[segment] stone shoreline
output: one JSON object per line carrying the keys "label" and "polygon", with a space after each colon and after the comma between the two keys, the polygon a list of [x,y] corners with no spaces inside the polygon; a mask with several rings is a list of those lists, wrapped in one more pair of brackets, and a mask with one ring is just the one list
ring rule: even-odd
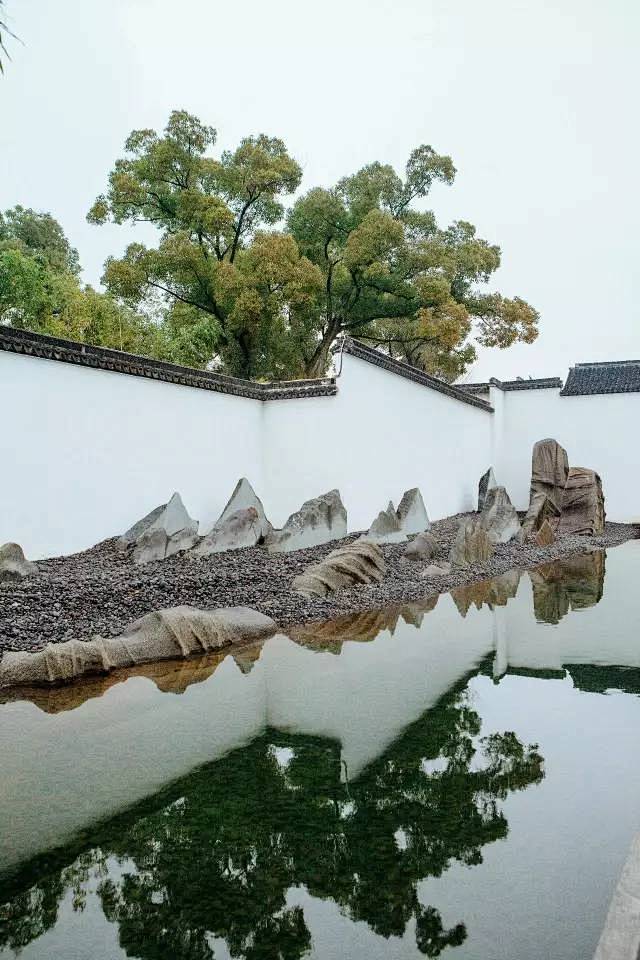
{"label": "stone shoreline", "polygon": [[[462,585],[488,579],[515,568],[526,568],[590,550],[607,548],[640,536],[640,526],[608,523],[602,536],[565,536],[544,549],[530,542],[499,544],[492,559],[441,577],[425,578],[420,575],[427,564],[403,559],[404,543],[383,546],[388,570],[381,584],[340,591],[327,598],[306,598],[291,591],[291,581],[309,565],[322,559],[337,546],[337,542],[295,552],[270,554],[262,548],[251,548],[203,557],[179,555],[141,567],[116,548],[115,537],[81,553],[38,562],[38,574],[18,582],[0,584],[0,651],[38,651],[48,643],[118,636],[131,622],[152,611],[185,604],[205,609],[242,605],[252,607],[273,618],[282,627],[325,620],[349,614],[423,600]],[[435,562],[446,560],[461,519],[475,514],[461,514],[432,523],[432,532],[439,544]],[[354,541],[356,534],[339,543]]]}

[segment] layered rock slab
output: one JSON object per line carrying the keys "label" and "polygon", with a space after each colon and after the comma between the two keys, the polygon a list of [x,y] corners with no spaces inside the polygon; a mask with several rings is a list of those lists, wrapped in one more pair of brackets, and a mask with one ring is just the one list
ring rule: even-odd
{"label": "layered rock slab", "polygon": [[190,517],[177,491],[167,503],[157,507],[136,523],[119,538],[118,545],[122,550],[132,545],[134,549],[134,558],[136,562],[142,564],[167,558],[181,550],[189,549],[197,542],[198,522]]}
{"label": "layered rock slab", "polygon": [[562,495],[560,519],[558,525],[558,532],[560,536],[573,534],[593,536],[603,533],[605,524],[604,498],[600,476],[593,470],[580,467],[574,467],[569,470],[567,482]]}
{"label": "layered rock slab", "polygon": [[264,541],[270,552],[287,552],[319,545],[346,537],[347,531],[347,513],[338,490],[334,489],[320,496],[305,502],[299,510],[290,516],[282,529],[270,531]]}
{"label": "layered rock slab", "polygon": [[548,438],[535,443],[532,452],[532,466],[529,508],[523,524],[523,536],[528,536],[537,531],[546,518],[553,523],[553,519],[559,517],[562,506],[562,496],[569,474],[569,464],[566,450],[554,439]]}
{"label": "layered rock slab", "polygon": [[365,536],[369,540],[381,543],[393,543],[405,541],[407,539],[406,534],[403,530],[393,503],[390,501],[386,509],[380,512],[374,520]]}
{"label": "layered rock slab", "polygon": [[292,589],[304,595],[323,597],[338,590],[360,585],[380,582],[386,571],[386,565],[381,549],[377,544],[367,540],[360,539],[354,543],[343,546],[333,551],[323,561],[311,565],[292,582]]}
{"label": "layered rock slab", "polygon": [[216,528],[224,526],[229,519],[240,510],[254,509],[258,517],[256,525],[259,535],[257,542],[261,542],[271,531],[272,527],[266,516],[262,502],[255,492],[249,480],[243,477],[238,482],[230,498],[217,521],[205,535],[210,536]]}
{"label": "layered rock slab", "polygon": [[401,529],[406,535],[419,534],[430,529],[430,520],[420,491],[418,487],[405,491],[398,506],[396,513]]}
{"label": "layered rock slab", "polygon": [[35,564],[27,560],[20,545],[16,543],[10,542],[0,546],[0,582],[7,581],[15,581],[20,580],[37,572],[37,568]]}
{"label": "layered rock slab", "polygon": [[210,555],[216,553],[250,547],[254,547],[262,541],[264,527],[258,512],[255,507],[251,506],[236,511],[219,520],[209,533],[193,549],[191,553],[198,556]]}
{"label": "layered rock slab", "polygon": [[495,546],[486,530],[482,527],[478,521],[470,520],[461,523],[451,548],[449,559],[452,568],[464,568],[490,559],[495,551]]}
{"label": "layered rock slab", "polygon": [[506,543],[522,536],[522,530],[519,518],[504,486],[495,486],[487,491],[483,509],[478,520],[479,526],[485,530],[493,543]]}
{"label": "layered rock slab", "polygon": [[108,673],[112,670],[158,660],[176,659],[209,652],[237,643],[265,639],[276,632],[276,623],[270,618],[248,607],[230,607],[209,611],[187,606],[180,606],[150,613],[135,621],[118,637],[108,638],[96,637],[89,641],[73,640],[48,646],[38,653],[6,652],[0,663],[0,688],[21,685],[42,685],[66,683],[83,676]]}
{"label": "layered rock slab", "polygon": [[497,486],[493,468],[492,466],[481,476],[478,486],[478,500],[477,509],[481,513],[484,507],[488,491]]}

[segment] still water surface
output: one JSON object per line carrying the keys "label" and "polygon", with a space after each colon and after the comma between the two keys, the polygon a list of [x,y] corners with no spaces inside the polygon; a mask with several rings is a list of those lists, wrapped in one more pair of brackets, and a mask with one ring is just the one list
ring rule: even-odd
{"label": "still water surface", "polygon": [[632,836],[640,826],[640,597],[640,541],[621,547],[461,589],[432,601],[297,629],[231,655],[143,667],[136,676],[111,677],[0,704],[0,957],[28,960],[112,960],[129,956],[151,960],[389,958],[448,957],[455,960],[583,960],[592,956]]}

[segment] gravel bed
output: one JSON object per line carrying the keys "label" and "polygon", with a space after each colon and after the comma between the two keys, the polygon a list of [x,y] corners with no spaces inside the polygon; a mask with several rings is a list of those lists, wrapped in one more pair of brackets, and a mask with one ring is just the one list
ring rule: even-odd
{"label": "gravel bed", "polygon": [[[382,584],[342,591],[327,599],[308,599],[291,592],[290,585],[296,575],[334,549],[335,543],[287,554],[269,554],[261,547],[196,558],[187,554],[142,566],[134,565],[130,554],[116,549],[116,538],[107,540],[82,553],[38,562],[38,574],[16,583],[0,583],[0,653],[6,650],[35,651],[52,642],[120,634],[129,623],[152,610],[184,604],[205,608],[239,605],[251,606],[274,618],[280,625],[325,620],[349,613],[424,599],[463,584],[489,578],[516,567],[527,567],[581,552],[590,547],[603,548],[640,536],[640,527],[609,522],[602,537],[565,537],[544,549],[531,543],[498,545],[492,560],[437,578],[426,579],[420,575],[427,564],[403,559],[404,544],[383,546],[388,571]],[[435,562],[446,560],[461,519],[472,514],[459,514],[431,524],[439,547]]]}

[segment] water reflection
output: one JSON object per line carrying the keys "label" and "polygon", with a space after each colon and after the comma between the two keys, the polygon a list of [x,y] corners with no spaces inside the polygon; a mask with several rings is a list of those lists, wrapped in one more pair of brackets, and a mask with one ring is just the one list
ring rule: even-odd
{"label": "water reflection", "polygon": [[[640,655],[636,635],[635,564],[640,558],[637,544],[609,553],[606,587],[604,554],[591,554],[451,591],[451,596],[299,628],[228,655],[151,665],[53,691],[31,690],[25,699],[0,705],[0,825],[0,955],[39,958],[75,956],[69,910],[93,923],[112,924],[121,956],[199,960],[228,956],[254,960],[301,957],[315,949],[309,914],[295,891],[336,906],[342,917],[383,939],[404,937],[402,956],[439,956],[447,947],[463,957],[478,957],[473,938],[479,922],[467,897],[457,891],[448,911],[423,888],[463,869],[478,872],[489,851],[505,850],[514,797],[548,780],[547,746],[537,747],[538,730],[517,731],[538,700],[568,686],[573,694],[640,693]],[[493,700],[487,691],[534,682],[536,687],[519,687],[512,714],[489,723]],[[555,710],[565,741],[575,736],[575,752],[586,735],[561,697]],[[540,822],[528,820],[525,830],[533,849]],[[563,803],[582,805],[585,792],[578,786]],[[64,952],[52,952],[46,938],[54,931]],[[517,868],[528,873],[528,851]],[[593,870],[593,883],[602,882],[602,870]],[[369,960],[365,946],[352,956]]]}
{"label": "water reflection", "polygon": [[[422,905],[417,894],[418,880],[440,876],[454,860],[469,866],[482,863],[482,847],[507,835],[508,825],[500,804],[509,795],[543,779],[543,761],[535,745],[526,746],[510,731],[478,739],[481,724],[462,683],[419,720],[353,782],[342,778],[340,744],[329,740],[268,731],[250,745],[200,769],[125,814],[93,830],[90,848],[77,841],[48,859],[35,859],[6,882],[0,898],[6,901],[0,943],[17,951],[56,923],[59,904],[70,888],[80,910],[90,876],[99,876],[98,894],[104,915],[118,926],[119,943],[128,957],[213,958],[207,938],[212,934],[225,940],[231,956],[249,958],[302,957],[312,942],[301,907],[287,907],[287,890],[303,885],[312,896],[334,900],[352,921],[364,921],[381,937],[401,936],[411,922],[418,951],[436,958],[446,946],[461,944],[467,935],[463,920],[447,927],[435,907]],[[125,872],[109,867],[113,860],[126,866]]]}
{"label": "water reflection", "polygon": [[533,600],[536,619],[542,622],[556,624],[572,610],[586,609],[599,603],[603,595],[605,575],[605,554],[603,550],[568,558],[560,562],[542,565],[529,572],[533,587]]}

